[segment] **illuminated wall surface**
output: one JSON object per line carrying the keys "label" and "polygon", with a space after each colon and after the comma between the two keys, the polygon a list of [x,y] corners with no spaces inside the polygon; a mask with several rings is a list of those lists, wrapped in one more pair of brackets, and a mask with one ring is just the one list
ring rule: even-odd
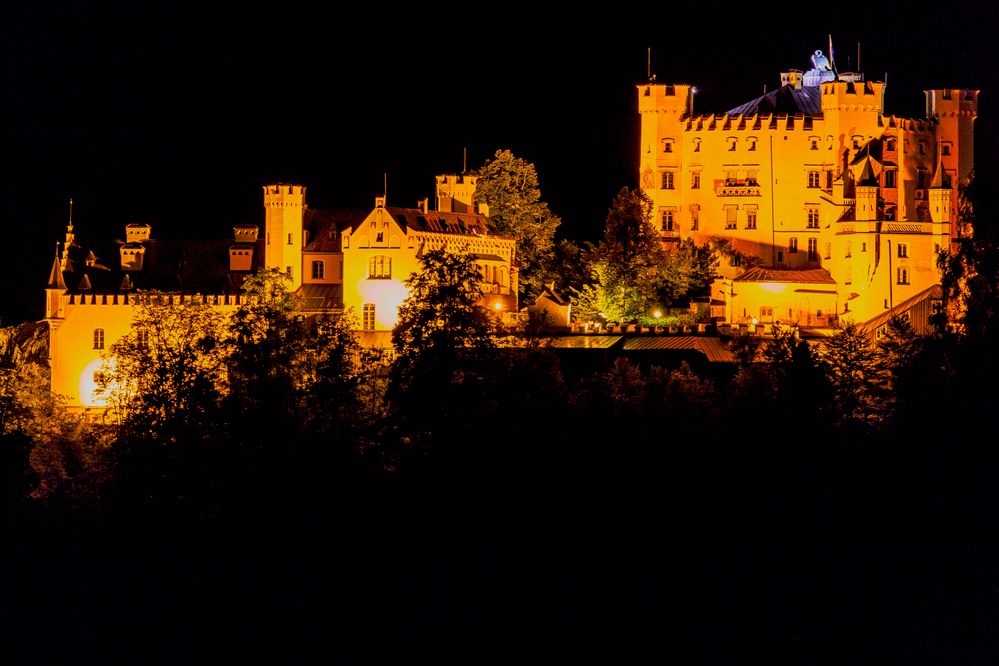
{"label": "illuminated wall surface", "polygon": [[[974,165],[973,129],[977,111],[978,90],[950,89],[926,90],[926,118],[905,118],[884,114],[884,82],[864,80],[863,74],[837,72],[821,51],[816,51],[809,69],[784,71],[775,89],[724,113],[697,113],[695,86],[649,82],[637,86],[640,123],[639,183],[655,204],[655,223],[667,243],[690,237],[700,244],[712,238],[725,238],[736,252],[724,258],[720,269],[726,278],[714,286],[712,297],[732,323],[762,319],[820,327],[851,318],[863,323],[910,298],[929,292],[940,280],[935,258],[961,233],[957,212],[957,187],[968,180]],[[749,271],[754,264],[771,270]]]}
{"label": "illuminated wall surface", "polygon": [[130,331],[136,289],[155,289],[172,294],[175,299],[199,299],[229,313],[238,307],[243,278],[258,268],[277,268],[290,276],[292,287],[302,295],[307,312],[353,311],[362,330],[388,331],[397,323],[398,308],[408,293],[404,281],[419,268],[419,258],[432,248],[474,255],[482,277],[483,304],[500,313],[518,312],[518,282],[514,240],[492,235],[490,219],[475,210],[473,175],[437,177],[437,210],[430,210],[426,199],[413,209],[387,206],[384,196],[376,198],[374,208],[366,210],[310,210],[304,186],[281,184],[264,186],[265,225],[235,225],[232,237],[217,240],[167,241],[154,238],[148,225],[128,225],[124,240],[110,241],[104,248],[84,248],[76,242],[71,219],[61,253],[56,254],[46,291],[46,318],[50,325],[52,391],[66,396],[70,407],[100,407],[95,376],[109,347]]}

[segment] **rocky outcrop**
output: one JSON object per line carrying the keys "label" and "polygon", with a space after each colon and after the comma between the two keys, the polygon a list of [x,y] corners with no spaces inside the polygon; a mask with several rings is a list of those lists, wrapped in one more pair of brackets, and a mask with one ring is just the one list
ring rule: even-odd
{"label": "rocky outcrop", "polygon": [[49,327],[46,321],[24,323],[14,326],[0,328],[0,366],[19,366],[27,362],[34,362],[47,368],[49,353]]}

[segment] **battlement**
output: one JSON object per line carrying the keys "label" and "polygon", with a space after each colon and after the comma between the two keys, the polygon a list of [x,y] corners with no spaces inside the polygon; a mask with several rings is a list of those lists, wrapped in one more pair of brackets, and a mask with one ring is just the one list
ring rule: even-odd
{"label": "battlement", "polygon": [[149,239],[151,235],[151,228],[149,224],[143,223],[131,223],[126,225],[125,232],[127,243],[132,243],[144,241]]}
{"label": "battlement", "polygon": [[306,188],[300,185],[282,184],[264,185],[264,206],[286,206],[299,207],[304,206],[305,200]]}
{"label": "battlement", "polygon": [[926,98],[926,118],[932,118],[944,116],[954,117],[961,116],[975,118],[977,114],[978,90],[966,89],[930,89],[924,91]]}
{"label": "battlement", "polygon": [[689,116],[686,120],[685,131],[696,132],[724,131],[729,132],[774,130],[791,130],[812,131],[817,123],[822,121],[822,116],[812,116],[801,113],[794,114],[782,113],[772,113],[768,114],[739,114],[735,115],[721,114]]}
{"label": "battlement", "polygon": [[847,80],[837,80],[821,83],[821,107],[823,112],[832,111],[851,111],[882,112],[883,103],[884,83],[879,81]]}
{"label": "battlement", "polygon": [[694,86],[687,84],[666,84],[648,83],[638,85],[639,99],[639,113],[658,112],[670,112],[684,114],[693,113],[693,96],[696,91]]}

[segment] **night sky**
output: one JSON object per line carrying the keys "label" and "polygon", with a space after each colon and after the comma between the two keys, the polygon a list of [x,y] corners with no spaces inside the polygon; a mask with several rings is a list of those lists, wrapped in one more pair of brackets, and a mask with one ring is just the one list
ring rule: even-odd
{"label": "night sky", "polygon": [[148,222],[157,237],[224,237],[235,223],[259,221],[262,184],[279,181],[304,183],[312,208],[370,206],[387,181],[389,204],[408,206],[433,195],[434,175],[476,168],[498,150],[507,149],[537,166],[543,198],[563,222],[559,235],[579,240],[596,239],[616,191],[636,185],[637,122],[635,85],[645,80],[650,65],[658,80],[692,83],[699,89],[694,112],[722,112],[777,86],[781,69],[809,67],[808,56],[833,38],[838,69],[855,69],[859,41],[861,68],[869,79],[888,78],[887,113],[922,117],[925,87],[970,87],[982,90],[975,148],[979,177],[993,177],[994,100],[999,94],[995,55],[996,11],[959,3],[942,12],[883,10],[881,15],[835,17],[805,4],[755,6],[700,17],[692,6],[652,21],[615,8],[570,7],[562,17],[538,13],[537,7],[487,3],[462,11],[446,4],[422,3],[400,11],[359,7],[345,15],[329,9],[246,3],[226,10],[178,4],[134,3],[121,7],[60,3],[7,9],[4,24],[3,215],[15,268],[0,306],[0,326],[41,318],[43,289],[56,242],[64,236],[70,196],[79,240],[121,237],[125,223]]}

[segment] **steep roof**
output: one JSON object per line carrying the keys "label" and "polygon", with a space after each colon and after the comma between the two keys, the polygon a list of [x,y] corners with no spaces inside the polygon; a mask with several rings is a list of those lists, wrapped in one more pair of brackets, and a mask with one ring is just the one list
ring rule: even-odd
{"label": "steep roof", "polygon": [[803,86],[799,88],[788,84],[727,111],[725,115],[745,115],[779,113],[795,114],[799,113],[810,116],[821,115],[821,89],[817,86]]}

